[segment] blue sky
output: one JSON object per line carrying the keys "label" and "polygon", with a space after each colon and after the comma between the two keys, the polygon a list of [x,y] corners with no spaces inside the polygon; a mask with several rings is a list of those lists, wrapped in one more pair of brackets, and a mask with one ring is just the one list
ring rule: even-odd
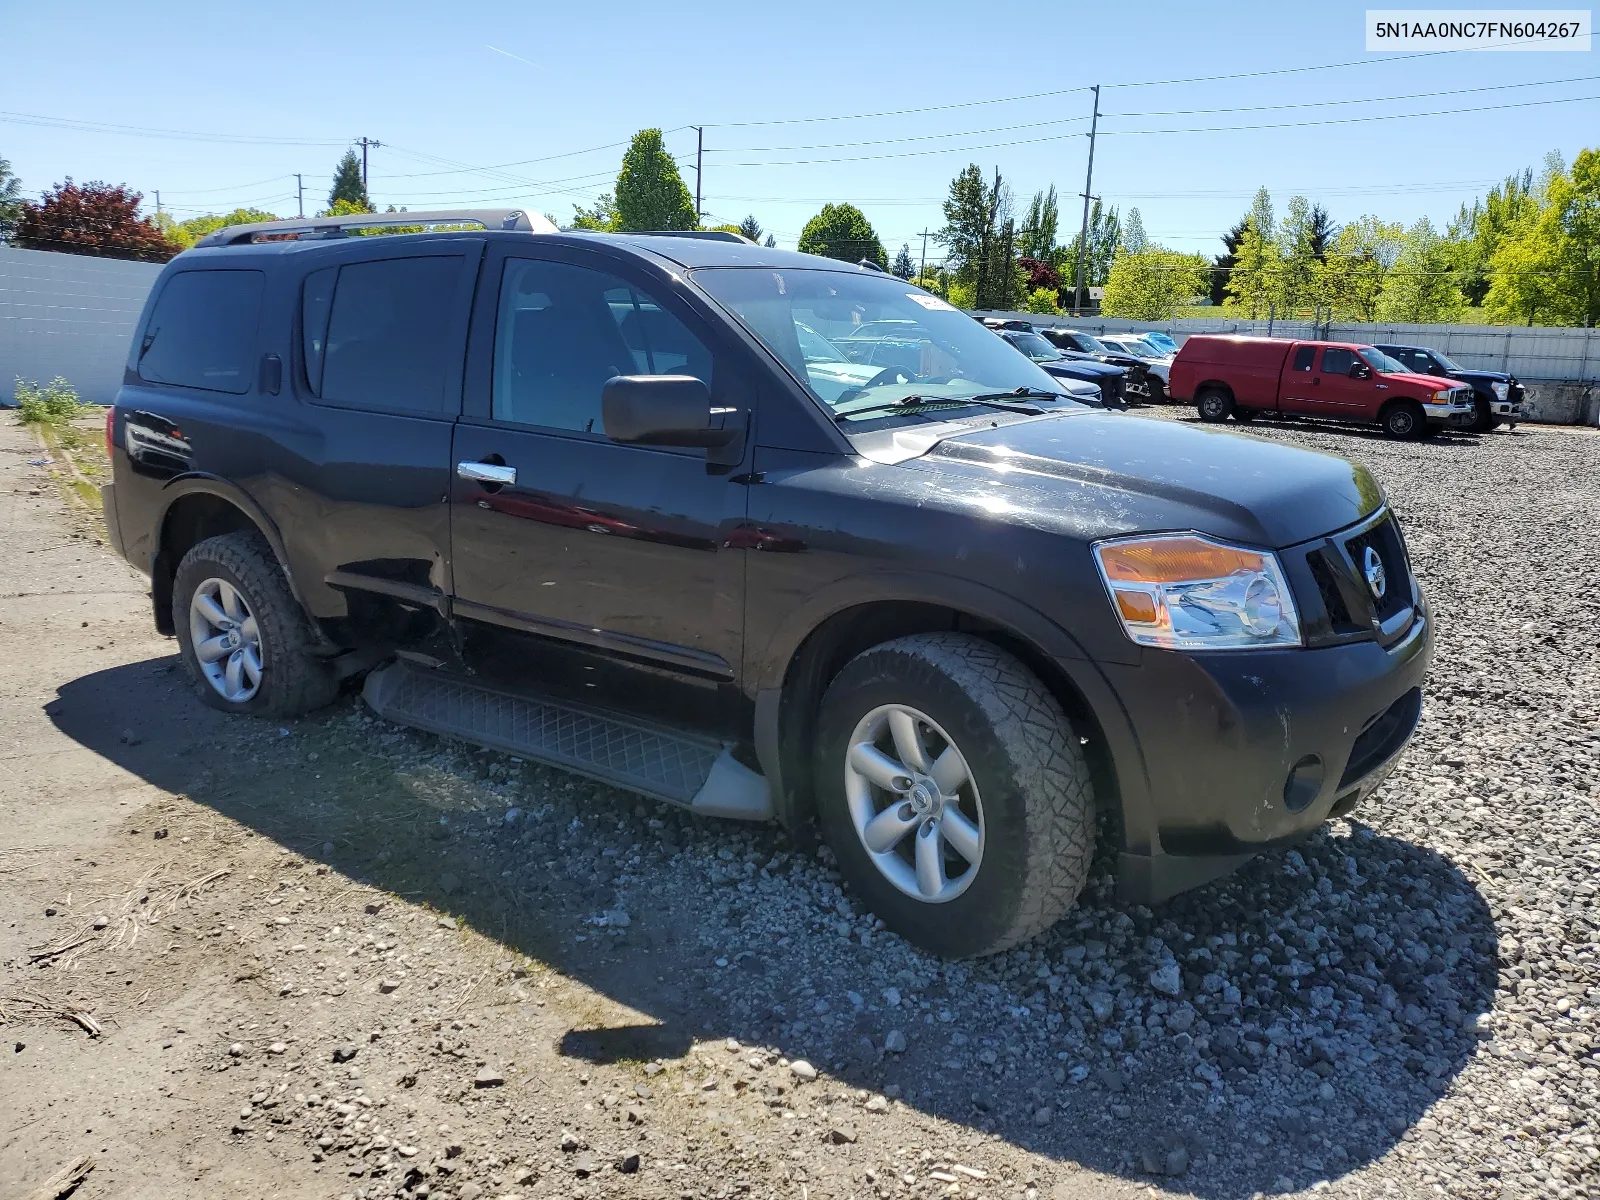
{"label": "blue sky", "polygon": [[[1076,228],[1085,163],[1089,84],[1103,84],[1094,191],[1122,209],[1138,206],[1155,241],[1208,254],[1265,183],[1279,208],[1296,191],[1323,203],[1338,221],[1373,212],[1389,220],[1444,219],[1494,181],[1557,150],[1567,157],[1600,141],[1600,66],[1593,53],[1467,53],[1406,60],[1364,51],[1363,6],[1134,4],[986,9],[966,1],[813,6],[707,3],[690,9],[618,0],[604,7],[531,5],[456,10],[402,0],[334,5],[287,0],[236,18],[214,4],[140,6],[84,0],[70,9],[16,6],[7,16],[0,97],[0,148],[31,195],[66,176],[128,183],[182,217],[248,204],[294,215],[294,171],[305,175],[307,212],[325,205],[333,165],[349,141],[364,134],[385,144],[371,152],[371,193],[380,206],[528,205],[568,221],[574,205],[611,186],[625,141],[640,127],[661,126],[693,189],[694,124],[706,126],[704,203],[712,221],[753,214],[787,246],[826,199],[856,202],[892,250],[939,223],[950,178],[970,161],[1010,179],[1021,209],[1035,189],[1054,183],[1062,197],[1064,237]],[[1163,81],[1348,63],[1359,65],[1200,82]],[[132,128],[119,130],[30,124],[16,114]],[[1525,106],[1356,122],[1359,117]],[[1331,121],[1294,128],[1202,129]],[[150,136],[152,129],[208,136]]]}

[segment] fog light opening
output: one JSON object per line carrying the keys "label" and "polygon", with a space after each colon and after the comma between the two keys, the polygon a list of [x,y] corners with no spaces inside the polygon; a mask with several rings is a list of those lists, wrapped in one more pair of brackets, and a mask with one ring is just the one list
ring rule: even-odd
{"label": "fog light opening", "polygon": [[1319,795],[1325,782],[1326,770],[1320,755],[1310,754],[1299,759],[1291,769],[1284,784],[1283,795],[1285,806],[1292,812],[1303,811]]}

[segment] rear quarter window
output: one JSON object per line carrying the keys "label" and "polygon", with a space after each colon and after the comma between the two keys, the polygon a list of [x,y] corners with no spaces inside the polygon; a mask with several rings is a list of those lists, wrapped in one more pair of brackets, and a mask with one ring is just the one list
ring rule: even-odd
{"label": "rear quarter window", "polygon": [[216,269],[180,271],[166,280],[135,350],[135,373],[148,383],[241,395],[252,389],[256,340],[264,285],[264,273],[254,270]]}

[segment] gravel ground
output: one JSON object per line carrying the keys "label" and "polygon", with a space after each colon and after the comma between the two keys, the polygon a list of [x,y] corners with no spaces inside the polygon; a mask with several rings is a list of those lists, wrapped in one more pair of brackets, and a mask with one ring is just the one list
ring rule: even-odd
{"label": "gravel ground", "polygon": [[1256,425],[1255,434],[1356,457],[1374,469],[1399,513],[1439,631],[1419,737],[1379,797],[1307,842],[1154,909],[1118,906],[1104,859],[1076,911],[1028,947],[983,962],[940,963],[876,928],[823,861],[797,853],[773,830],[699,821],[560,773],[385,725],[352,701],[281,732],[184,707],[188,736],[230,750],[204,772],[139,750],[128,698],[169,678],[171,659],[141,662],[64,685],[62,731],[171,795],[166,823],[213,821],[211,857],[250,875],[194,934],[211,955],[237,943],[254,972],[188,1060],[217,1098],[195,1128],[224,1154],[268,1153],[295,1195],[476,1197],[509,1195],[1090,1197],[1131,1190],[1225,1198],[1308,1189],[1339,1195],[1590,1196],[1600,1191],[1596,866],[1600,866],[1600,674],[1594,630],[1600,617],[1600,435],[1540,428],[1403,445],[1353,432]]}

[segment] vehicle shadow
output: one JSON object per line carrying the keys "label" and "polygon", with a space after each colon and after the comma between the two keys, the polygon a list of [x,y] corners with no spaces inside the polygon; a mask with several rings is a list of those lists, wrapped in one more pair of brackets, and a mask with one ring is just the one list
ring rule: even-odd
{"label": "vehicle shadow", "polygon": [[[940,963],[879,932],[839,898],[826,871],[771,828],[704,821],[574,777],[513,760],[381,723],[352,698],[288,727],[224,716],[199,704],[174,656],[88,673],[62,686],[45,711],[62,733],[159,788],[182,793],[297,853],[361,881],[453,914],[515,953],[534,957],[654,1022],[566,1032],[561,1053],[596,1063],[677,1058],[697,1039],[731,1037],[808,1059],[849,1087],[897,1093],[907,1105],[1051,1158],[1215,1200],[1232,1200],[1346,1174],[1385,1155],[1474,1055],[1473,1015],[1492,1008],[1498,949],[1492,915],[1468,876],[1438,853],[1366,828],[1260,858],[1229,878],[1150,909],[1118,907],[1102,869],[1075,911],[1030,947],[976,963]],[[1178,953],[1177,999],[1146,986],[1161,946]],[[594,917],[618,906],[621,891],[632,917],[598,924]],[[890,1030],[905,1037],[905,1052],[885,1052]],[[521,821],[503,819],[508,804],[525,810]]]}

